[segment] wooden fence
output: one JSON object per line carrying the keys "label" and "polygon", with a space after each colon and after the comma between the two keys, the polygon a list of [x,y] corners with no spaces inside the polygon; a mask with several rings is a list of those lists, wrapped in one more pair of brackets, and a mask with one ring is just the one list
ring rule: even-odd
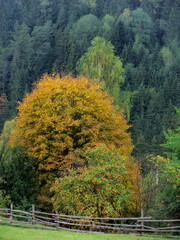
{"label": "wooden fence", "polygon": [[20,210],[15,209],[14,210],[12,204],[10,208],[0,208],[0,223],[13,225],[20,226],[24,225],[30,227],[44,228],[53,229],[64,229],[76,231],[106,232],[127,233],[136,233],[140,234],[145,233],[169,233],[174,235],[180,235],[180,219],[158,220],[152,219],[151,217],[117,218],[102,218],[86,216],[74,216],[66,215],[55,213],[49,213],[37,211],[36,212],[33,204],[32,211],[28,212]]}

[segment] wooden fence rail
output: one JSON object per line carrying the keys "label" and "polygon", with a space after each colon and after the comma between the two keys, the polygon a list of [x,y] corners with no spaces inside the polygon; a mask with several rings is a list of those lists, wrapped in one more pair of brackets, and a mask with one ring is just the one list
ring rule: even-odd
{"label": "wooden fence rail", "polygon": [[60,229],[64,229],[76,231],[106,232],[131,233],[169,233],[173,234],[180,235],[180,219],[171,219],[155,220],[150,217],[118,218],[104,218],[85,216],[74,216],[55,213],[48,213],[44,212],[36,211],[34,205],[32,207],[32,211],[30,212],[14,209],[12,205],[9,209],[7,208],[0,208],[0,223],[15,225],[21,225],[31,226],[39,228]]}

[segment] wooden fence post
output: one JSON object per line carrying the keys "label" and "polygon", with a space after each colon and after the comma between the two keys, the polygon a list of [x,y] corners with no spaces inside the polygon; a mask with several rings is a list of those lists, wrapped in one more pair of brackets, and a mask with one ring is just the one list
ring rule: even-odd
{"label": "wooden fence post", "polygon": [[91,218],[90,223],[90,225],[89,230],[92,231],[93,229],[93,220]]}
{"label": "wooden fence post", "polygon": [[32,225],[36,224],[35,223],[35,205],[33,203],[32,208]]}
{"label": "wooden fence post", "polygon": [[[144,216],[144,212],[142,208],[141,209],[141,217],[143,220]],[[144,223],[145,222],[141,221],[141,229],[144,230]]]}
{"label": "wooden fence post", "polygon": [[12,224],[13,220],[13,204],[11,204],[10,207],[10,224]]}
{"label": "wooden fence post", "polygon": [[59,218],[57,210],[56,213],[55,220],[57,221],[56,224],[56,228],[58,231],[59,227],[59,222],[58,224]]}
{"label": "wooden fence post", "polygon": [[[144,211],[141,207],[141,218],[144,218]],[[145,222],[141,221],[141,227],[142,225],[141,229],[144,229],[144,223]]]}

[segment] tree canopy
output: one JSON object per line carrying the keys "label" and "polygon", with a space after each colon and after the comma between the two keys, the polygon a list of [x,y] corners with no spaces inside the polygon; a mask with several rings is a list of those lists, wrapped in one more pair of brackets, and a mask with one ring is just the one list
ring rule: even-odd
{"label": "tree canopy", "polygon": [[84,151],[90,148],[93,148],[100,143],[104,143],[108,146],[117,148],[123,156],[130,156],[133,148],[130,135],[127,131],[129,127],[121,110],[116,108],[112,105],[113,100],[109,97],[107,92],[101,90],[101,85],[97,84],[93,84],[90,80],[84,77],[74,78],[70,75],[62,77],[58,75],[50,75],[46,74],[36,84],[32,92],[27,94],[22,103],[20,103],[18,108],[19,112],[15,120],[15,127],[11,139],[11,144],[19,144],[27,156],[34,159],[33,165],[38,173],[42,188],[42,195],[41,200],[45,198],[49,201],[47,198],[49,189],[55,177],[63,177],[73,168],[78,168],[86,165],[87,163],[83,156]]}
{"label": "tree canopy", "polygon": [[77,171],[72,170],[69,175],[63,178],[57,179],[53,185],[52,190],[55,194],[52,200],[53,204],[55,210],[65,214],[74,215],[88,215],[100,217],[110,216],[112,217],[119,216],[124,217],[131,216],[139,210],[139,206],[140,180],[141,180],[137,164],[133,160],[132,158],[123,157],[119,150],[114,148],[108,149],[104,144],[92,149],[85,151],[84,156],[88,162],[87,166]]}
{"label": "tree canopy", "polygon": [[107,93],[101,90],[101,86],[92,84],[86,77],[73,78],[72,76],[47,75],[46,73],[35,86],[34,90],[28,94],[18,108],[19,112],[16,118],[16,126],[13,134],[12,141],[17,142],[24,147],[28,155],[35,158],[39,170],[51,171],[55,170],[58,171],[63,168],[67,164],[68,166],[72,164],[74,160],[72,154],[80,154],[87,148],[96,146],[100,142],[104,143],[108,145],[113,145],[120,150],[123,155],[130,155],[133,148],[130,135],[127,131],[129,127],[121,110],[116,110],[112,105],[112,100]]}
{"label": "tree canopy", "polygon": [[77,68],[78,72],[83,75],[92,79],[97,79],[104,83],[104,89],[108,91],[111,96],[115,98],[115,103],[118,104],[119,95],[120,89],[120,85],[124,82],[125,78],[124,75],[124,71],[121,60],[118,56],[115,56],[114,49],[113,45],[110,42],[106,42],[106,40],[100,37],[96,37],[92,40],[91,45],[88,49],[88,50],[80,59],[78,63]]}

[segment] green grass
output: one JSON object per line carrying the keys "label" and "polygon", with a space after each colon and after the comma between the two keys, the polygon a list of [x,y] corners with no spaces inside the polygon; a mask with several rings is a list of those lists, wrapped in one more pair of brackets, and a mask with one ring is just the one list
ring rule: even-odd
{"label": "green grass", "polygon": [[32,229],[28,228],[16,227],[4,225],[0,225],[0,240],[161,240],[172,239],[174,238],[156,237],[144,237],[128,235],[114,234],[93,233],[81,233],[62,230],[57,231],[49,230]]}

